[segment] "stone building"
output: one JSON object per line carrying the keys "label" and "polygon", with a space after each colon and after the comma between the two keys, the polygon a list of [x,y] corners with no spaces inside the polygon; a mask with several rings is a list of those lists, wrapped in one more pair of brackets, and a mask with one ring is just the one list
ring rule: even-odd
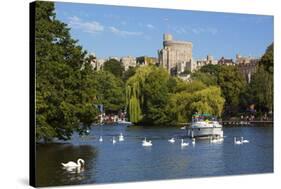
{"label": "stone building", "polygon": [[258,66],[259,58],[251,57],[250,56],[248,57],[242,56],[238,54],[236,56],[236,64],[240,73],[242,73],[246,79],[249,84],[250,84],[252,75],[256,72],[257,66]]}
{"label": "stone building", "polygon": [[98,71],[103,69],[103,66],[106,61],[106,59],[96,59],[95,61],[91,63],[93,68],[93,69]]}
{"label": "stone building", "polygon": [[141,66],[146,65],[151,65],[149,64],[153,65],[157,65],[157,58],[153,57],[143,56],[138,57],[136,59],[137,65]]}
{"label": "stone building", "polygon": [[187,41],[174,41],[171,34],[164,34],[163,45],[163,49],[159,50],[158,51],[158,59],[159,65],[167,69],[170,74],[175,75],[179,74],[180,73],[185,70],[193,71],[195,67],[195,65],[193,61],[192,60],[192,43]]}
{"label": "stone building", "polygon": [[212,57],[214,56],[208,55],[207,56],[205,59],[197,60],[196,63],[196,69],[200,69],[202,66],[206,65],[211,64],[215,65],[218,64],[218,60],[216,60]]}
{"label": "stone building", "polygon": [[135,67],[136,65],[136,58],[135,58],[131,56],[124,56],[126,57],[122,57],[120,60],[120,61],[123,65],[126,72],[129,68],[130,67]]}
{"label": "stone building", "polygon": [[218,64],[223,65],[229,65],[227,66],[231,65],[235,65],[234,61],[232,60],[234,59],[227,59],[223,57],[219,60],[218,59]]}

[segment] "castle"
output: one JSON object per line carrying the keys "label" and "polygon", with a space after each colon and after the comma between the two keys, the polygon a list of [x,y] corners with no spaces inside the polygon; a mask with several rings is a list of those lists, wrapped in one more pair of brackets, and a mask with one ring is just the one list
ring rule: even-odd
{"label": "castle", "polygon": [[249,84],[251,80],[252,73],[255,73],[257,65],[259,60],[258,58],[242,56],[238,54],[235,61],[232,59],[228,59],[223,57],[218,60],[214,59],[212,55],[208,55],[203,59],[194,60],[192,56],[192,50],[193,46],[192,42],[187,41],[183,41],[173,40],[172,34],[163,34],[163,48],[158,51],[158,58],[143,56],[137,57],[127,56],[119,58],[117,57],[110,57],[106,59],[97,59],[92,63],[94,70],[99,70],[103,68],[103,64],[110,59],[114,59],[120,62],[124,67],[125,71],[129,69],[129,67],[144,66],[144,65],[153,64],[160,66],[166,69],[171,75],[175,75],[180,77],[185,80],[189,80],[190,73],[200,69],[204,65],[212,64],[214,65],[218,64],[230,66],[237,66],[239,71],[243,74]]}
{"label": "castle", "polygon": [[158,61],[160,65],[168,70],[170,74],[174,75],[178,75],[180,73],[186,71],[184,70],[188,70],[192,72],[195,68],[194,62],[192,60],[192,43],[187,41],[174,41],[171,34],[164,34],[163,45],[163,49],[159,50],[158,53]]}

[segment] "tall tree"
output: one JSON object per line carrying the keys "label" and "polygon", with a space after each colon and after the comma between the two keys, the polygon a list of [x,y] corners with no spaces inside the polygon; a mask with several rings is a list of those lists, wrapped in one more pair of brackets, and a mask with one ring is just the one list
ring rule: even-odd
{"label": "tall tree", "polygon": [[96,99],[99,104],[103,104],[106,113],[115,113],[119,111],[120,110],[124,110],[125,108],[125,90],[123,81],[119,78],[116,77],[111,73],[107,71],[97,71],[99,72],[94,72],[94,76],[95,88],[97,91]]}
{"label": "tall tree", "polygon": [[123,78],[122,77],[124,70],[124,68],[120,61],[119,61],[115,59],[111,59],[107,61],[104,64],[103,69],[106,71],[110,72],[114,75],[119,78]]}
{"label": "tall tree", "polygon": [[256,73],[254,74],[251,82],[247,88],[245,95],[246,95],[248,104],[255,104],[259,112],[268,112],[273,111],[273,93],[274,95],[273,86],[273,69],[274,62],[273,51],[273,44],[271,44],[267,49],[265,53],[262,57],[258,65],[258,67]]}
{"label": "tall tree", "polygon": [[55,137],[61,139],[69,139],[73,132],[76,131],[83,133],[87,127],[94,121],[97,111],[93,104],[94,102],[94,92],[91,86],[91,67],[84,59],[86,52],[82,50],[82,47],[78,46],[76,41],[71,38],[67,25],[56,19],[54,4],[53,2],[43,2],[37,1],[36,6],[35,31],[36,63],[36,136],[37,140],[43,140],[48,141]]}

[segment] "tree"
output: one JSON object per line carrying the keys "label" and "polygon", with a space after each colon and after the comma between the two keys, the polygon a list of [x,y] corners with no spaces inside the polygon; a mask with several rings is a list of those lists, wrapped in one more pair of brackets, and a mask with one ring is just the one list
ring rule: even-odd
{"label": "tree", "polygon": [[208,113],[219,116],[221,115],[224,103],[220,88],[216,86],[208,86],[200,81],[187,82],[175,77],[170,76],[164,68],[158,68],[154,66],[148,66],[137,69],[136,74],[129,79],[126,84],[126,98],[129,114],[130,121],[137,123],[154,124],[152,125],[175,124],[181,122],[185,122],[190,119],[192,114],[196,112]]}
{"label": "tree", "polygon": [[218,84],[221,88],[223,96],[225,99],[225,109],[227,114],[233,112],[233,113],[237,112],[239,107],[240,101],[240,96],[242,92],[245,88],[246,87],[246,83],[245,79],[235,66],[231,66],[221,65],[219,67],[217,79],[218,80]]}
{"label": "tree", "polygon": [[202,82],[208,86],[213,86],[217,85],[218,81],[217,80],[217,76],[216,76],[212,74],[207,72],[203,72],[200,70],[201,71],[194,72],[191,77],[193,80],[197,80]]}
{"label": "tree", "polygon": [[106,71],[110,72],[115,76],[118,78],[122,78],[123,72],[124,72],[124,68],[122,64],[120,63],[122,62],[120,62],[115,59],[111,59],[107,61],[104,64],[103,69]]}
{"label": "tree", "polygon": [[124,82],[125,82],[136,73],[136,71],[137,67],[129,67],[129,69],[124,72],[122,78]]}
{"label": "tree", "polygon": [[37,141],[41,140],[48,141],[54,138],[64,139],[69,139],[74,131],[83,133],[90,124],[95,121],[97,111],[93,104],[94,102],[94,92],[91,83],[91,66],[85,60],[85,56],[86,52],[82,50],[82,47],[78,46],[76,41],[71,38],[67,25],[55,19],[54,2],[36,2],[35,33],[36,67],[36,137]]}
{"label": "tree", "polygon": [[115,113],[125,108],[125,91],[124,84],[122,80],[116,77],[111,73],[107,71],[96,71],[98,72],[94,72],[94,78],[95,84],[94,88],[96,89],[97,93],[96,97],[98,105],[99,104],[103,104],[105,109],[106,113],[110,113],[114,112]]}
{"label": "tree", "polygon": [[247,101],[245,100],[248,105],[253,104],[255,104],[259,112],[268,112],[273,111],[273,67],[274,63],[273,52],[273,44],[271,44],[267,49],[265,53],[259,62],[257,70],[255,74],[253,75],[251,83],[250,83],[245,92],[244,98],[247,98]]}

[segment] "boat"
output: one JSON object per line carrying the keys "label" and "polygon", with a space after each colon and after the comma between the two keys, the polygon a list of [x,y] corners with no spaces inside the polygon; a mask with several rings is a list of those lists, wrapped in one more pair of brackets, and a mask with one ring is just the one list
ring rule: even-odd
{"label": "boat", "polygon": [[223,128],[221,124],[220,125],[216,118],[216,117],[213,116],[209,114],[194,114],[192,117],[192,122],[188,128],[187,126],[187,133],[188,137],[194,138],[195,137],[212,137],[223,138]]}
{"label": "boat", "polygon": [[133,123],[125,120],[118,120],[117,122],[118,124],[129,125],[133,125]]}

